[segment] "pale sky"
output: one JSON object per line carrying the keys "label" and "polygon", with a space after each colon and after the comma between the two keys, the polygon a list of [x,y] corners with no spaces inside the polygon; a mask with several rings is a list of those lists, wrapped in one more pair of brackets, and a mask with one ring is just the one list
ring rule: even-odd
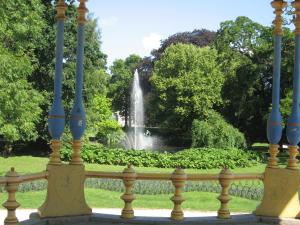
{"label": "pale sky", "polygon": [[108,62],[109,66],[116,58],[125,58],[129,55],[134,53],[143,57],[149,55],[152,49],[159,47],[160,40],[178,32],[190,31],[204,28],[216,31],[219,27],[220,22],[227,20],[233,20],[239,16],[246,16],[255,21],[265,25],[270,25],[274,19],[273,10],[270,4],[270,0],[106,0],[88,0],[88,6],[89,10],[98,21],[102,36],[102,51],[108,55]]}

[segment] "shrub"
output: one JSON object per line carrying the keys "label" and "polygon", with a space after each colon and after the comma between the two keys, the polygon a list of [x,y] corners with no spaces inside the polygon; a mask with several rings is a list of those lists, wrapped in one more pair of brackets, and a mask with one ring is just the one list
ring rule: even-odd
{"label": "shrub", "polygon": [[121,128],[119,124],[116,120],[108,120],[100,122],[97,125],[98,132],[96,135],[97,140],[98,140],[103,144],[107,145],[108,147],[112,147],[117,145],[122,141],[124,137],[124,133]]}
{"label": "shrub", "polygon": [[109,147],[115,147],[120,143],[124,136],[122,129],[119,123],[113,118],[111,108],[111,100],[104,95],[97,95],[93,97],[93,98],[90,104],[87,108],[87,125],[86,136],[93,138],[105,145]]}
{"label": "shrub", "polygon": [[200,120],[194,119],[192,126],[192,147],[203,147],[226,148],[242,148],[246,147],[246,143],[244,135],[237,129],[230,124],[226,122],[224,118],[219,114],[215,112],[211,112],[206,120]]}
{"label": "shrub", "polygon": [[[112,149],[106,148],[101,145],[92,143],[84,144],[81,155],[84,161],[88,163],[94,163],[112,165],[120,165],[124,166],[130,164],[134,166],[141,167],[175,168],[178,167],[183,168],[204,169],[221,168],[226,167],[230,168],[243,167],[248,167],[256,164],[262,160],[257,153],[242,150],[234,148],[223,149],[207,148],[196,148],[184,150],[173,154],[165,152],[161,153],[156,151],[136,150]],[[68,161],[71,157],[71,150],[66,144],[61,151],[61,156],[63,160]]]}

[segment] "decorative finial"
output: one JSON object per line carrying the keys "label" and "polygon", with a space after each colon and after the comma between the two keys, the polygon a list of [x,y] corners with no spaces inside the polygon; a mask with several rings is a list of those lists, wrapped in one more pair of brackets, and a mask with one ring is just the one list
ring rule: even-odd
{"label": "decorative finial", "polygon": [[287,3],[285,1],[281,0],[275,0],[271,3],[272,7],[276,10],[274,12],[276,16],[274,21],[273,22],[273,23],[275,26],[274,34],[277,35],[282,35],[282,22],[283,24],[282,16],[283,10],[287,5]]}
{"label": "decorative finial", "polygon": [[57,14],[56,19],[59,20],[64,20],[66,19],[65,12],[67,8],[67,6],[64,0],[59,0],[57,4]]}
{"label": "decorative finial", "polygon": [[87,20],[86,18],[86,14],[88,11],[87,7],[86,9],[86,4],[85,4],[87,0],[79,0],[80,2],[80,4],[77,10],[78,12],[78,16],[77,20],[78,24],[83,25],[85,24]]}
{"label": "decorative finial", "polygon": [[293,32],[297,35],[299,35],[300,33],[300,0],[294,0],[296,1],[292,2],[292,6],[295,8],[295,12],[294,13],[296,16],[294,21],[295,27],[295,31]]}

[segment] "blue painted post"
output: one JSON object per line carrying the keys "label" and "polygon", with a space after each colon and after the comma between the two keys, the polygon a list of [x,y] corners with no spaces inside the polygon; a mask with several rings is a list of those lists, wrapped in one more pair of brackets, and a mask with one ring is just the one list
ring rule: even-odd
{"label": "blue painted post", "polygon": [[293,100],[292,113],[288,119],[287,126],[287,137],[289,144],[289,152],[290,158],[289,156],[287,168],[290,169],[297,169],[297,161],[296,157],[298,154],[298,144],[300,141],[300,112],[299,108],[300,94],[300,65],[300,0],[297,0],[292,3],[292,5],[295,9],[296,19],[294,20],[295,28],[296,28],[294,32],[295,34],[296,47],[295,52],[295,62],[294,66],[293,85]]}
{"label": "blue painted post", "polygon": [[88,11],[85,4],[86,0],[80,0],[80,4],[78,8],[78,19],[77,17],[78,25],[78,29],[77,58],[76,79],[75,96],[75,100],[73,108],[71,114],[70,124],[70,128],[73,138],[73,151],[72,158],[70,164],[79,165],[83,164],[80,154],[81,144],[81,138],[84,132],[86,125],[86,116],[84,107],[83,102],[82,94],[83,88],[83,67],[84,55],[85,33],[86,13]]}
{"label": "blue painted post", "polygon": [[52,138],[51,143],[52,154],[50,156],[49,165],[61,165],[60,154],[59,155],[60,145],[60,139],[63,133],[65,124],[65,115],[61,97],[62,97],[62,83],[63,61],[64,35],[64,27],[65,13],[67,6],[63,0],[59,0],[57,6],[57,27],[56,50],[56,62],[55,67],[54,90],[54,100],[51,108],[49,114],[48,122],[48,126],[49,132]]}
{"label": "blue painted post", "polygon": [[276,0],[272,2],[272,6],[275,10],[276,17],[273,23],[275,25],[274,34],[274,43],[275,47],[274,52],[274,68],[273,73],[272,96],[272,109],[267,122],[267,135],[269,143],[269,151],[270,155],[268,164],[267,168],[278,168],[278,161],[277,157],[279,145],[278,144],[282,136],[282,120],[280,110],[280,83],[281,63],[281,59],[282,25],[282,18],[281,16],[283,12],[283,8],[286,6],[286,2]]}

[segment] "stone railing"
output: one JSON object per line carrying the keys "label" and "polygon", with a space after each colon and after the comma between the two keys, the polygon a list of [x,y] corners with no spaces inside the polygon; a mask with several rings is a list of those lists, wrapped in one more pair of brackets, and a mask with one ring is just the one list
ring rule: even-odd
{"label": "stone railing", "polygon": [[[120,179],[124,181],[125,191],[121,198],[124,202],[124,207],[121,213],[121,218],[130,219],[134,218],[134,211],[132,207],[132,202],[136,199],[132,190],[136,180],[162,180],[171,181],[175,188],[174,195],[170,198],[174,205],[170,218],[173,220],[180,220],[184,219],[184,214],[181,205],[184,201],[182,194],[184,186],[186,181],[219,181],[221,188],[221,192],[218,198],[220,202],[220,207],[218,211],[218,218],[223,219],[230,218],[230,212],[228,208],[229,200],[230,202],[229,190],[231,183],[237,180],[263,180],[264,176],[258,173],[244,174],[234,174],[228,169],[224,169],[218,174],[186,174],[183,169],[177,169],[172,173],[137,173],[132,166],[128,166],[123,172],[112,172],[90,171],[85,171],[85,178]],[[15,195],[20,184],[37,180],[46,179],[48,178],[48,171],[26,175],[19,175],[13,167],[9,172],[6,173],[5,177],[0,177],[0,185],[5,185],[8,193],[8,200],[2,205],[7,209],[8,213],[4,221],[4,225],[13,224],[19,224],[18,220],[16,216],[16,210],[20,205],[17,201]]]}

